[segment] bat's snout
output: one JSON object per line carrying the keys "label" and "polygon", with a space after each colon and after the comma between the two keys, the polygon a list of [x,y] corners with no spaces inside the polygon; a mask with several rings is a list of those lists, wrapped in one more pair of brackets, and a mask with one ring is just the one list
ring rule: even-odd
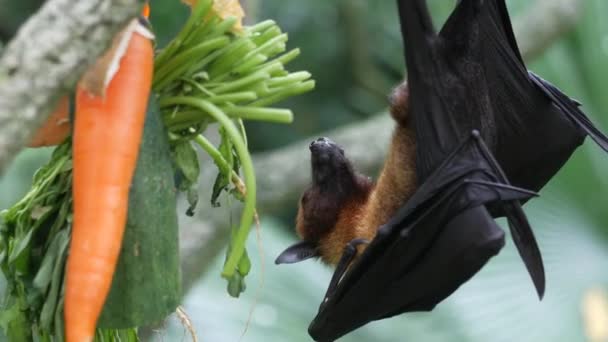
{"label": "bat's snout", "polygon": [[344,156],[344,150],[340,146],[330,139],[325,137],[321,137],[311,142],[309,146],[310,151],[314,155],[318,155],[331,154],[329,155],[338,154]]}
{"label": "bat's snout", "polygon": [[314,153],[315,152],[326,149],[330,148],[334,148],[338,145],[330,139],[325,137],[321,137],[311,142],[309,146],[310,151]]}
{"label": "bat's snout", "polygon": [[311,153],[311,162],[313,177],[316,183],[322,182],[333,179],[334,181],[340,171],[344,169],[348,169],[348,160],[345,158],[344,151],[340,146],[328,138],[322,137],[311,142],[309,146]]}
{"label": "bat's snout", "polygon": [[342,148],[337,144],[330,139],[325,137],[321,137],[311,142],[309,146],[313,162],[327,163],[331,160],[342,159],[344,152]]}

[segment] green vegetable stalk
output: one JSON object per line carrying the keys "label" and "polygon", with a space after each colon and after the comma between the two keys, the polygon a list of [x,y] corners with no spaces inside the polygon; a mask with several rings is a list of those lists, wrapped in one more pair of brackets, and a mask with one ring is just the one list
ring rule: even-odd
{"label": "green vegetable stalk", "polygon": [[51,337],[63,337],[63,313],[62,300],[64,289],[63,278],[71,225],[71,164],[70,145],[68,141],[55,150],[49,163],[38,171],[34,176],[32,188],[25,197],[9,209],[0,212],[0,264],[8,284],[0,313],[0,324],[10,341],[30,341],[34,335],[41,341],[51,341]]}
{"label": "green vegetable stalk", "polygon": [[[289,123],[294,119],[291,110],[267,107],[281,100],[313,90],[314,84],[308,72],[289,73],[283,66],[299,55],[299,49],[286,52],[287,34],[283,33],[273,21],[265,21],[245,29],[241,35],[231,31],[235,18],[223,20],[210,15],[212,0],[199,0],[181,33],[157,56],[153,89],[160,94],[160,104],[164,120],[173,139],[176,164],[183,175],[180,189],[191,193],[197,178],[188,176],[190,170],[198,170],[198,159],[187,155],[193,155],[191,141],[193,141],[211,155],[219,170],[211,201],[215,206],[218,195],[232,184],[235,188],[240,181],[239,172],[243,173],[246,191],[243,195],[237,191],[230,191],[238,200],[245,200],[239,226],[232,236],[222,276],[228,280],[228,293],[237,297],[244,287],[245,267],[238,266],[250,263],[244,247],[255,212],[256,191],[254,170],[247,147],[242,120],[254,120],[278,123]],[[220,126],[222,140],[219,148],[215,148],[203,135],[207,125],[216,121]],[[196,202],[196,196],[188,196],[194,198],[189,211],[191,214]]]}

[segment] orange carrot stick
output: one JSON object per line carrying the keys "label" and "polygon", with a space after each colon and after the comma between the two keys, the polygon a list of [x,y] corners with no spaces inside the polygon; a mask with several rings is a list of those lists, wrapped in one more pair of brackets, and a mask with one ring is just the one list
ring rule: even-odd
{"label": "orange carrot stick", "polygon": [[149,18],[150,12],[150,7],[148,3],[146,3],[143,8],[142,11],[141,15],[146,18]]}
{"label": "orange carrot stick", "polygon": [[136,165],[151,85],[153,68],[153,45],[148,38],[135,31],[132,35],[125,53],[120,62],[118,70],[105,90],[105,96],[93,95],[79,84],[76,96],[76,114],[73,141],[73,206],[74,212],[70,251],[67,263],[65,306],[66,342],[88,342],[93,340],[97,321],[109,291],[119,254],[126,222],[129,189]]}
{"label": "orange carrot stick", "polygon": [[[33,148],[37,147],[54,146],[61,143],[70,135],[71,125],[69,115],[69,97],[66,96],[60,99],[54,111],[49,116],[47,120],[36,132],[30,141],[27,146]],[[148,3],[145,3],[141,13],[143,17],[148,18],[150,13],[150,7]]]}
{"label": "orange carrot stick", "polygon": [[71,127],[69,119],[69,97],[67,96],[60,99],[56,107],[42,127],[40,127],[28,144],[28,147],[33,147],[52,146],[60,144],[62,142],[69,136]]}

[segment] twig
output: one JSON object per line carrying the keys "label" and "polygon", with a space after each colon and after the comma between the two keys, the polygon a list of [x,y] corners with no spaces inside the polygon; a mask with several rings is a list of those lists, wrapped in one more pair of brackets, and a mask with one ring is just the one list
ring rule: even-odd
{"label": "twig", "polygon": [[178,306],[175,312],[176,315],[179,320],[189,333],[192,339],[192,342],[198,342],[198,338],[195,331],[194,327],[189,317],[185,311],[181,306]]}

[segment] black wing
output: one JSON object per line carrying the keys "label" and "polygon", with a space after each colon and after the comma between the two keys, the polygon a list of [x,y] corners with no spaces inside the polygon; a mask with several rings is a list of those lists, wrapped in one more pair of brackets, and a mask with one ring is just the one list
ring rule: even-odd
{"label": "black wing", "polygon": [[[416,193],[392,220],[382,228],[360,258],[343,274],[338,274],[309,329],[311,336],[320,341],[333,340],[371,321],[410,311],[430,310],[476,273],[503,246],[503,234],[492,218],[506,215],[516,245],[541,298],[545,287],[544,271],[540,252],[521,206],[533,194],[522,189],[540,190],[563,165],[588,134],[607,151],[608,139],[594,127],[576,102],[545,81],[527,71],[516,44],[504,0],[461,0],[439,34],[435,32],[424,0],[398,0],[408,74],[409,106],[416,134],[416,168],[419,187]],[[472,131],[479,131],[478,135],[470,139]]]}
{"label": "black wing", "polygon": [[[410,92],[410,107],[414,120],[418,146],[426,147],[417,149],[417,173],[421,182],[434,169],[457,139],[472,129],[478,129],[510,182],[513,186],[539,191],[559,170],[589,134],[603,149],[608,150],[608,139],[596,128],[579,108],[578,104],[549,83],[527,71],[517,47],[504,0],[470,0],[460,1],[438,36],[429,25],[425,0],[401,0],[399,4],[403,36],[406,47],[406,59]],[[536,286],[540,297],[544,291],[544,274],[540,252],[529,225],[514,223],[526,221],[523,211],[515,206],[492,211],[493,216],[504,216],[508,210],[513,218],[509,221],[514,241]]]}
{"label": "black wing", "polygon": [[[507,14],[501,0],[469,0],[460,2],[438,36],[427,23],[428,13],[425,0],[403,0],[398,2],[406,53],[410,99],[410,114],[413,118],[417,144],[417,176],[420,182],[425,182],[428,176],[464,136],[474,129],[478,129],[509,180],[516,186],[537,191],[559,169],[584,138],[584,132],[573,125],[530,81],[514,41]],[[514,201],[512,205],[492,211],[493,216],[504,215],[508,210],[513,218],[509,221],[516,245],[536,286],[539,297],[544,293],[544,272],[541,255],[533,234],[518,203]]]}
{"label": "black wing", "polygon": [[[421,182],[447,154],[457,141],[473,129],[478,129],[513,185],[536,191],[540,190],[565,163],[588,134],[604,149],[608,151],[608,138],[595,127],[580,109],[578,103],[547,82],[527,71],[516,44],[504,0],[469,0],[460,2],[438,35],[434,33],[429,20],[411,16],[429,17],[424,0],[399,0],[403,36],[406,47],[406,60],[410,93],[410,108],[414,114],[417,139],[426,148],[417,150],[417,165]],[[429,144],[437,144],[432,149]]]}

